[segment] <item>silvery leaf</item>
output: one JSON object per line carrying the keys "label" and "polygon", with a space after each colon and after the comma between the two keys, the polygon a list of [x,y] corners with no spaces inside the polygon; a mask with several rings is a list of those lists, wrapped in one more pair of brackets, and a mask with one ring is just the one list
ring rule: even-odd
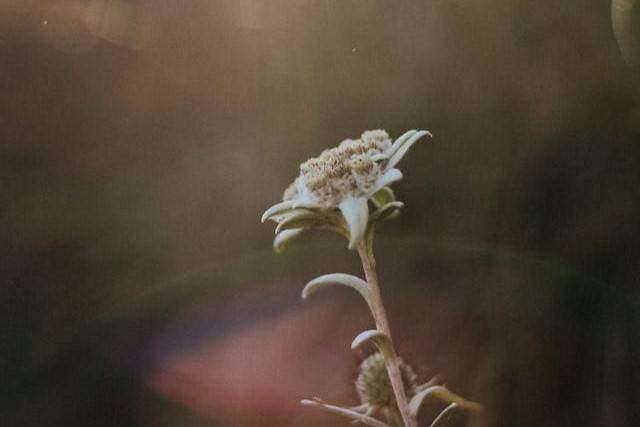
{"label": "silvery leaf", "polygon": [[304,213],[309,214],[315,213],[316,212],[311,210],[300,208],[292,208],[272,215],[267,219],[277,223],[278,224],[290,218]]}
{"label": "silvery leaf", "polygon": [[261,220],[263,223],[267,220],[276,215],[282,214],[293,209],[301,208],[308,209],[316,209],[320,207],[316,204],[312,203],[302,202],[298,200],[287,200],[276,204],[267,209],[262,216]]}
{"label": "silvery leaf", "polygon": [[404,206],[403,202],[396,201],[387,204],[377,210],[371,214],[370,218],[372,221],[377,220],[384,220],[392,216],[396,211]]}
{"label": "silvery leaf", "polygon": [[281,253],[285,248],[290,240],[302,233],[303,229],[301,228],[290,229],[281,231],[274,239],[273,244],[274,249],[276,253]]}
{"label": "silvery leaf", "polygon": [[417,133],[417,130],[409,130],[395,140],[392,145],[390,149],[386,151],[385,155],[386,154],[390,156],[394,153],[408,140],[414,135]]}
{"label": "silvery leaf", "polygon": [[349,230],[349,249],[354,250],[362,239],[365,232],[368,220],[368,209],[367,198],[362,197],[356,198],[350,197],[345,199],[339,204],[339,208],[343,215]]}
{"label": "silvery leaf", "polygon": [[436,375],[428,381],[427,382],[417,386],[416,391],[417,393],[430,387],[437,384],[438,381],[439,383],[439,377]]}
{"label": "silvery leaf", "polygon": [[321,225],[328,225],[329,223],[327,217],[322,214],[309,211],[301,211],[288,216],[277,225],[275,232],[277,234],[285,230],[299,228],[311,227]]}
{"label": "silvery leaf", "polygon": [[390,168],[379,178],[376,184],[378,187],[382,188],[390,184],[403,178],[402,172],[398,169],[394,168]]}
{"label": "silvery leaf", "polygon": [[445,425],[443,423],[459,405],[456,402],[452,403],[448,406],[435,418],[431,424],[431,427],[437,427],[441,425]]}
{"label": "silvery leaf", "polygon": [[456,403],[459,407],[471,410],[480,410],[482,406],[474,402],[469,401],[453,393],[443,386],[436,385],[427,388],[415,394],[409,403],[409,411],[415,416],[417,416],[419,410],[426,398],[431,397],[435,397],[442,401],[450,403]]}
{"label": "silvery leaf", "polygon": [[376,162],[384,160],[386,160],[390,157],[385,153],[377,153],[370,156],[370,157],[372,161]]}
{"label": "silvery leaf", "polygon": [[330,412],[335,413],[372,427],[390,427],[389,425],[372,417],[350,409],[328,404],[317,398],[312,399],[314,400],[303,400],[300,402],[302,405],[311,406],[324,409]]}
{"label": "silvery leaf", "polygon": [[390,187],[386,186],[383,187],[372,195],[371,200],[376,207],[381,207],[391,202],[395,201],[395,195]]}
{"label": "silvery leaf", "polygon": [[350,287],[360,293],[371,309],[370,295],[369,286],[367,282],[355,276],[342,273],[332,273],[334,274],[329,274],[318,277],[307,283],[303,289],[302,294],[302,298],[305,299],[323,287],[334,285],[344,285]]}
{"label": "silvery leaf", "polygon": [[359,347],[364,343],[370,340],[374,343],[379,350],[384,356],[388,360],[395,358],[395,352],[392,345],[391,341],[387,335],[380,331],[376,330],[368,330],[359,334],[352,342],[351,347],[354,350]]}
{"label": "silvery leaf", "polygon": [[399,144],[394,143],[389,153],[390,157],[387,163],[386,168],[393,168],[404,156],[412,145],[421,138],[426,135],[432,136],[428,131],[418,131],[413,134],[406,140],[404,140]]}

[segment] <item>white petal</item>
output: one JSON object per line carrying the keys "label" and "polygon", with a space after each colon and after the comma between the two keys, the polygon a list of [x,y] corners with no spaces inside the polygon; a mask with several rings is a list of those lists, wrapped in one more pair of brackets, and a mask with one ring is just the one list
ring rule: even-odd
{"label": "white petal", "polygon": [[283,201],[272,206],[265,211],[262,216],[261,220],[263,223],[268,219],[275,215],[292,208],[295,201],[293,200],[286,200],[288,201]]}
{"label": "white petal", "polygon": [[386,160],[390,157],[387,154],[383,153],[376,153],[370,156],[370,157],[372,161],[376,162],[384,160]]}
{"label": "white petal", "polygon": [[267,220],[271,218],[276,215],[281,214],[289,210],[298,208],[313,209],[321,207],[317,204],[299,200],[288,200],[280,202],[272,206],[263,213],[261,220],[263,223]]}
{"label": "white petal", "polygon": [[275,234],[278,234],[283,231],[290,229],[303,228],[321,224],[325,218],[320,214],[310,211],[303,210],[301,211],[294,211],[281,220],[275,230]]}
{"label": "white petal", "polygon": [[294,208],[290,208],[292,209],[285,210],[281,212],[276,213],[271,216],[267,219],[273,221],[278,224],[289,219],[290,218],[302,214],[300,213],[305,213],[309,214],[313,212],[306,209]]}
{"label": "white petal", "polygon": [[389,156],[398,150],[399,147],[401,146],[418,131],[416,130],[409,130],[395,140],[392,145],[386,152]]}
{"label": "white petal", "polygon": [[312,400],[303,400],[299,403],[306,406],[312,406],[326,410],[343,416],[351,419],[351,420],[359,422],[371,427],[390,427],[389,425],[372,417],[350,409],[328,404],[316,398]]}
{"label": "white petal", "polygon": [[387,170],[378,180],[376,183],[375,188],[379,189],[384,187],[403,178],[402,172],[398,169],[393,168]]}
{"label": "white petal", "polygon": [[421,138],[426,135],[432,136],[428,131],[418,131],[413,134],[408,140],[405,140],[396,146],[395,142],[390,151],[390,158],[386,165],[387,168],[393,168],[404,156],[412,145]]}
{"label": "white petal", "polygon": [[356,198],[350,197],[345,199],[339,204],[339,208],[343,215],[349,229],[349,249],[355,249],[364,236],[368,220],[368,209],[367,198],[362,197]]}
{"label": "white petal", "polygon": [[369,286],[367,282],[355,276],[341,273],[332,273],[334,274],[329,274],[318,277],[307,283],[302,292],[302,298],[305,299],[320,289],[327,286],[339,284],[350,287],[360,293],[369,306],[371,307]]}
{"label": "white petal", "polygon": [[301,227],[296,229],[292,229],[281,231],[275,238],[273,242],[273,246],[276,253],[281,253],[285,248],[289,241],[299,235],[303,230]]}

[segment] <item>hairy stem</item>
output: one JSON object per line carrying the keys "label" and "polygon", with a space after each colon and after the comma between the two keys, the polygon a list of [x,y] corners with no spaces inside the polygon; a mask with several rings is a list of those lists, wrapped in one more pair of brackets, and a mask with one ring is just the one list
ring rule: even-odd
{"label": "hairy stem", "polygon": [[[366,279],[370,287],[371,306],[376,325],[376,329],[387,335],[392,343],[391,332],[381,296],[371,241],[370,239],[363,239],[366,241],[359,245],[358,252],[361,259]],[[400,414],[404,423],[405,427],[417,427],[417,421],[410,411],[398,359],[394,350],[391,360],[385,357],[385,362]]]}

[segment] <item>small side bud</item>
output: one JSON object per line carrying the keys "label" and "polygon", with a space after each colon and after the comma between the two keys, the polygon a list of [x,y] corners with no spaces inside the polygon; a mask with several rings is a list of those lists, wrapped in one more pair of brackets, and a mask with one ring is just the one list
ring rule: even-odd
{"label": "small side bud", "polygon": [[[360,366],[360,371],[356,383],[356,388],[359,396],[362,403],[384,409],[396,409],[396,404],[395,397],[382,353],[378,352],[365,359]],[[410,366],[398,359],[406,394],[411,397],[416,392],[416,376]]]}

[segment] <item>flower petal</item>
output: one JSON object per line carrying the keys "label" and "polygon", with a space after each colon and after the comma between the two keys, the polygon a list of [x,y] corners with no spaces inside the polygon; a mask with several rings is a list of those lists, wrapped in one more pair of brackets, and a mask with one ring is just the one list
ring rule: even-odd
{"label": "flower petal", "polygon": [[[390,156],[389,160],[386,165],[387,168],[393,168],[404,156],[412,145],[421,138],[426,135],[431,136],[430,132],[426,131],[419,131],[412,134],[409,138],[405,140],[401,140],[406,134],[399,138],[393,145],[389,152]],[[399,140],[401,143],[397,144]]]}
{"label": "flower petal", "polygon": [[275,230],[275,233],[278,234],[282,231],[299,228],[311,227],[324,224],[328,221],[326,217],[319,213],[304,210],[290,214],[280,221]]}
{"label": "flower petal", "polygon": [[390,149],[387,150],[385,154],[387,154],[390,156],[395,152],[397,151],[400,146],[401,146],[414,135],[417,133],[417,130],[409,130],[395,140],[392,145]]}
{"label": "flower petal", "polygon": [[287,200],[276,204],[267,209],[263,214],[261,220],[264,224],[265,221],[273,216],[283,212],[287,210],[292,209],[295,202],[294,200]]}
{"label": "flower petal", "polygon": [[278,215],[290,210],[299,208],[310,209],[316,209],[320,207],[319,205],[313,203],[303,202],[299,200],[287,200],[276,204],[267,209],[262,216],[261,220],[263,223],[267,220],[272,218],[273,216]]}
{"label": "flower petal", "polygon": [[368,209],[367,198],[361,197],[358,198],[350,197],[340,201],[339,208],[343,215],[349,230],[349,243],[348,247],[352,250],[356,248],[364,236],[368,220]]}
{"label": "flower petal", "polygon": [[371,160],[375,162],[386,160],[390,157],[387,154],[383,153],[376,153],[372,155],[370,155]]}
{"label": "flower petal", "polygon": [[390,184],[403,178],[402,172],[398,169],[392,168],[386,171],[378,180],[376,183],[376,188],[382,188]]}
{"label": "flower petal", "polygon": [[350,287],[360,293],[371,309],[370,295],[369,286],[367,282],[355,276],[341,273],[334,273],[332,274],[327,274],[316,278],[306,284],[302,292],[302,298],[305,299],[320,289],[327,286],[339,284]]}
{"label": "flower petal", "polygon": [[276,213],[270,216],[268,220],[272,221],[278,224],[288,219],[301,214],[301,213],[305,213],[309,214],[313,212],[313,211],[307,209],[295,208],[290,208],[292,209],[281,211],[283,212]]}
{"label": "flower petal", "polygon": [[361,423],[373,427],[390,427],[389,425],[372,417],[350,409],[328,404],[317,398],[312,399],[314,400],[303,400],[300,402],[302,405],[311,406],[327,410],[327,411],[335,413],[351,419],[352,421]]}
{"label": "flower petal", "polygon": [[290,229],[281,231],[274,239],[273,244],[274,251],[277,253],[281,253],[286,247],[290,240],[298,236],[303,230],[303,228],[296,228],[294,229]]}

